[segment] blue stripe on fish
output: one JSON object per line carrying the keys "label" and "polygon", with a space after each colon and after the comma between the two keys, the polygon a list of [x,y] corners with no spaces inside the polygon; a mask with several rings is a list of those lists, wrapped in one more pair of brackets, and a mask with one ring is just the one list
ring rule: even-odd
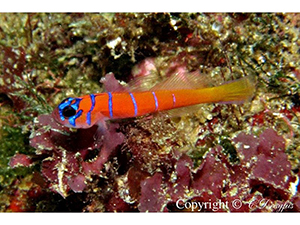
{"label": "blue stripe on fish", "polygon": [[80,110],[76,113],[77,114],[69,118],[69,123],[73,126],[75,127],[76,125],[76,119],[81,116],[83,111],[81,110]]}
{"label": "blue stripe on fish", "polygon": [[158,102],[155,92],[152,92],[153,98],[154,96],[155,104],[155,111],[159,110],[158,109]]}
{"label": "blue stripe on fish", "polygon": [[174,108],[176,103],[176,99],[175,94],[172,94],[173,102],[173,108]]}
{"label": "blue stripe on fish", "polygon": [[109,96],[108,102],[109,112],[110,118],[113,118],[113,113],[112,104],[113,106],[112,100],[112,96],[111,92],[108,92],[108,96]]}
{"label": "blue stripe on fish", "polygon": [[90,125],[91,125],[91,113],[93,110],[95,106],[95,96],[92,94],[90,94],[91,103],[91,107],[87,114],[87,124]]}
{"label": "blue stripe on fish", "polygon": [[138,111],[137,105],[134,97],[132,93],[129,93],[129,94],[131,97],[134,107],[134,116],[136,116]]}
{"label": "blue stripe on fish", "polygon": [[[66,99],[60,104],[59,103],[58,109],[59,107],[59,112],[61,120],[64,121],[65,119],[64,114],[63,116],[63,111],[65,107],[70,106],[75,110],[77,111],[79,108],[79,104],[82,99],[80,98],[74,98],[70,97]],[[75,103],[72,103],[73,102]]]}
{"label": "blue stripe on fish", "polygon": [[62,115],[64,114],[62,113],[65,107],[70,105],[70,102],[74,99],[72,98],[69,98],[65,99],[60,105],[59,103],[58,109],[59,107],[59,112],[61,120],[64,121],[65,119],[66,118]]}

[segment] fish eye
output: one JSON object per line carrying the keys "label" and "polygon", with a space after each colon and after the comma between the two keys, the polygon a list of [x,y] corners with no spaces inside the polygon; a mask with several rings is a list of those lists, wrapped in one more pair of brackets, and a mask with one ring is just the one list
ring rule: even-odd
{"label": "fish eye", "polygon": [[73,107],[69,106],[66,106],[62,111],[62,115],[67,118],[71,117],[75,115],[76,115],[76,111]]}

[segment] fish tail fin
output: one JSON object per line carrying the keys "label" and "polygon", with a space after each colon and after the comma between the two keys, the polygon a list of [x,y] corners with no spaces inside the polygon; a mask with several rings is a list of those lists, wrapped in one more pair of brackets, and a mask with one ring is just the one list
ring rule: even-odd
{"label": "fish tail fin", "polygon": [[215,87],[216,94],[220,95],[220,99],[219,103],[230,104],[228,103],[233,103],[237,104],[242,103],[247,100],[250,100],[253,96],[255,89],[255,81],[254,77],[250,76],[247,76],[234,81],[229,82],[219,86]]}

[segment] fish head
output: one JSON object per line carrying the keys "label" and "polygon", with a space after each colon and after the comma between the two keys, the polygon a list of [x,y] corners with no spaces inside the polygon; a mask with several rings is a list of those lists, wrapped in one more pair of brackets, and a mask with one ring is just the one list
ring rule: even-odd
{"label": "fish head", "polygon": [[82,100],[82,98],[74,98],[70,97],[65,99],[56,107],[52,113],[53,118],[59,123],[67,127],[74,128],[87,128],[91,127],[91,124],[87,124],[86,121],[85,114],[86,114],[82,108],[81,110],[80,103]]}

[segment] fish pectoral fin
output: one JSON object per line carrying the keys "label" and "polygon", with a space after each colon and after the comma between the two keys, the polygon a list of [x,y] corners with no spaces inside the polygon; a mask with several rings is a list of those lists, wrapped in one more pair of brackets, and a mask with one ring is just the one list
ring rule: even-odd
{"label": "fish pectoral fin", "polygon": [[96,124],[98,127],[94,135],[94,140],[98,140],[99,139],[107,132],[108,128],[106,121],[103,119],[99,119],[97,123]]}
{"label": "fish pectoral fin", "polygon": [[188,115],[194,114],[200,111],[201,109],[201,104],[197,104],[199,105],[186,106],[186,107],[172,109],[165,112],[166,113],[170,116],[168,117],[180,117]]}

